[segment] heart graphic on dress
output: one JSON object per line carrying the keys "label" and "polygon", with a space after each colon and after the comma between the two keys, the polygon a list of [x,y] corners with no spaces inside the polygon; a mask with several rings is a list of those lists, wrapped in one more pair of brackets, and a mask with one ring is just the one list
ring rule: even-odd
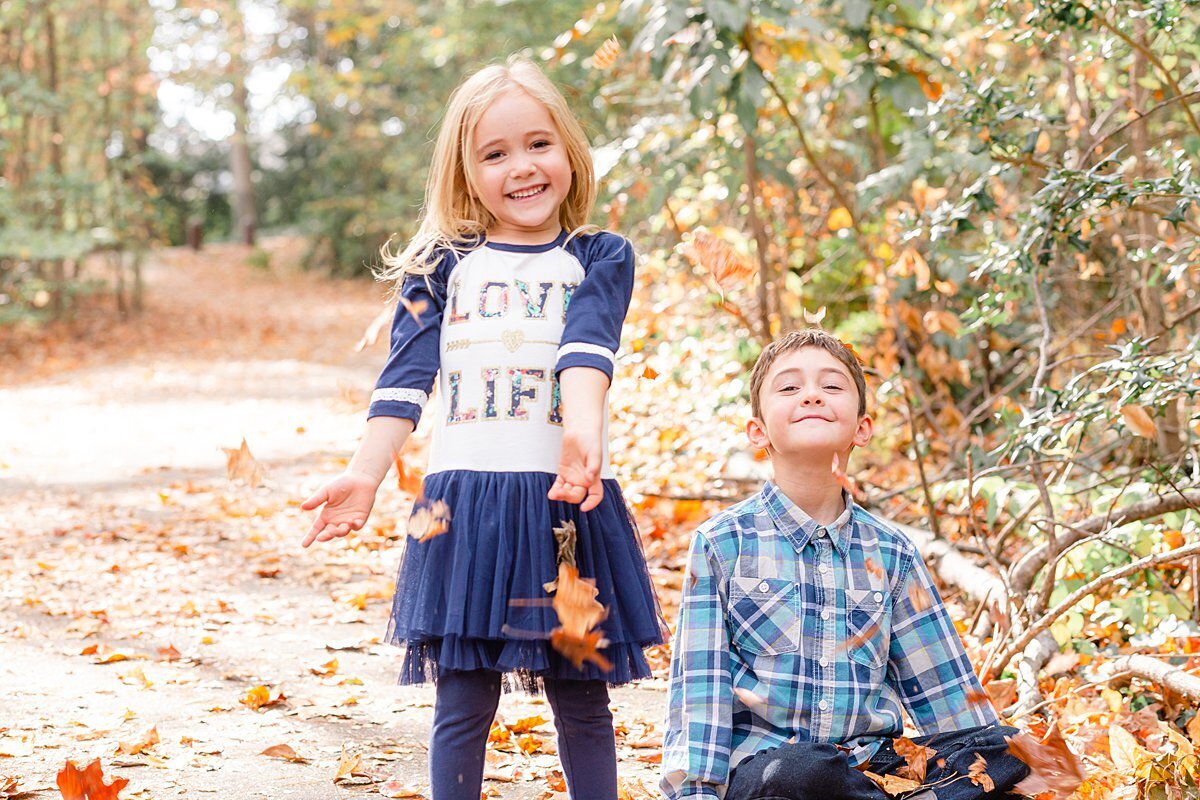
{"label": "heart graphic on dress", "polygon": [[524,342],[525,338],[523,332],[519,330],[504,331],[501,335],[501,341],[508,350],[515,353],[521,346]]}

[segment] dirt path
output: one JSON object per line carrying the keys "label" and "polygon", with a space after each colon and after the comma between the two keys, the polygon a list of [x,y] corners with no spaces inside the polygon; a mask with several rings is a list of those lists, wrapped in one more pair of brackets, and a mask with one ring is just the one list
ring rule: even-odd
{"label": "dirt path", "polygon": [[[384,489],[369,531],[314,553],[296,545],[307,523],[295,504],[342,465],[361,432],[363,405],[383,353],[382,345],[356,355],[352,346],[379,307],[380,289],[365,282],[331,282],[295,271],[296,244],[269,241],[273,268],[262,272],[243,266],[246,249],[211,247],[201,257],[169,250],[148,267],[148,312],[132,322],[114,323],[108,312],[84,314],[69,328],[1,343],[0,395],[0,785],[8,775],[33,796],[56,797],[55,776],[69,758],[81,764],[100,758],[106,775],[130,780],[122,798],[313,798],[379,796],[383,777],[424,792],[431,689],[395,686],[397,651],[380,643],[403,539],[396,526],[411,501],[391,485]],[[614,692],[623,777],[633,798],[655,784],[658,721],[663,703],[661,681]],[[494,746],[487,791],[501,797],[534,798],[549,792],[557,766],[550,723]],[[236,448],[244,438],[266,470],[266,485],[253,490],[227,480],[223,448]],[[537,698],[506,696],[499,717],[509,725],[550,712]],[[339,766],[357,759],[365,776],[334,785]],[[305,763],[267,757],[263,749],[287,743]],[[255,687],[270,699],[283,700],[254,710]],[[145,745],[151,727],[159,742]]]}

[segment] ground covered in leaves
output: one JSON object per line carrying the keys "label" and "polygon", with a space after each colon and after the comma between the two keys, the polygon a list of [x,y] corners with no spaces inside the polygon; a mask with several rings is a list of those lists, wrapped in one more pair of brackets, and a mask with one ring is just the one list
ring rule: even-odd
{"label": "ground covered in leaves", "polygon": [[[59,797],[56,778],[70,759],[81,769],[98,758],[105,780],[127,780],[120,797],[317,798],[427,794],[426,748],[433,690],[395,685],[399,653],[380,643],[412,498],[389,479],[367,530],[348,540],[303,552],[298,544],[309,523],[297,503],[342,467],[361,433],[364,404],[385,351],[382,343],[357,354],[353,347],[380,306],[381,289],[366,282],[331,282],[296,270],[297,242],[272,241],[270,269],[245,266],[248,249],[217,246],[198,253],[163,251],[149,265],[146,313],[123,322],[96,297],[68,324],[5,333],[0,353],[0,475],[0,797]],[[537,697],[505,696],[493,734],[486,788],[494,796],[531,799],[563,791],[548,707]],[[656,780],[664,694],[661,680],[613,692],[624,791],[632,797],[649,796]],[[228,478],[229,463],[243,471],[262,469],[262,486]]]}

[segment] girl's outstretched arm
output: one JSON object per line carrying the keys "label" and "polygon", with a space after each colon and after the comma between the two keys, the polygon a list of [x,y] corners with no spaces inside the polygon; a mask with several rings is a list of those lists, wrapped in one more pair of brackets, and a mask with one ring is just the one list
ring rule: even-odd
{"label": "girl's outstretched arm", "polygon": [[581,511],[586,512],[596,507],[603,498],[603,487],[600,472],[603,454],[604,399],[609,386],[609,376],[604,372],[595,368],[579,366],[565,369],[559,374],[564,432],[557,477],[548,494],[549,499],[581,504]]}
{"label": "girl's outstretched arm", "polygon": [[307,511],[322,507],[302,543],[304,548],[316,541],[325,541],[344,536],[364,526],[372,508],[377,490],[415,426],[412,420],[398,417],[379,416],[369,419],[363,439],[343,474],[326,484],[303,503],[300,508]]}

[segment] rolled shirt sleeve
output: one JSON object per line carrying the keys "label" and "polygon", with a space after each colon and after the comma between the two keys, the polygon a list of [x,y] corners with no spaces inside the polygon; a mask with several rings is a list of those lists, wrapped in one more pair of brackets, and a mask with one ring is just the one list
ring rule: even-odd
{"label": "rolled shirt sleeve", "polygon": [[428,275],[409,275],[404,279],[391,330],[390,354],[371,396],[368,417],[385,416],[405,418],[417,423],[432,391],[440,361],[440,334],[449,272],[456,261],[450,253],[443,256],[436,269]]}
{"label": "rolled shirt sleeve", "polygon": [[729,778],[732,743],[732,713],[733,699],[730,660],[731,639],[721,592],[722,577],[716,557],[702,531],[694,536],[689,554],[672,652],[667,721],[661,766],[661,788],[670,800],[689,797],[722,798]]}
{"label": "rolled shirt sleeve", "polygon": [[611,381],[623,323],[631,300],[634,282],[634,256],[631,244],[620,236],[605,231],[591,236],[579,237],[566,245],[584,267],[585,276],[573,293],[566,312],[566,320],[557,356],[556,375],[569,367],[586,366],[601,370]]}

